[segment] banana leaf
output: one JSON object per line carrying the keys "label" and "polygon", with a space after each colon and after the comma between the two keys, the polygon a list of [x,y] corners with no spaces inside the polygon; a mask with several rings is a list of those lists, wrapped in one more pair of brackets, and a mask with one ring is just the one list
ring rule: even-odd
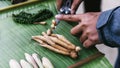
{"label": "banana leaf", "polygon": [[[57,14],[56,6],[55,4],[55,0],[47,0],[43,1],[37,2],[32,3],[17,7],[18,8],[13,8],[2,11],[0,11],[0,68],[9,68],[9,60],[12,59],[17,59],[15,60],[20,61],[20,59],[25,59],[24,54],[24,53],[28,53],[30,54],[35,53],[39,54],[40,58],[42,57],[46,57],[50,59],[53,64],[55,68],[67,68],[69,65],[74,64],[74,63],[86,58],[87,57],[94,54],[95,53],[99,51],[94,47],[87,49],[83,47],[78,38],[75,37],[70,34],[70,30],[73,26],[75,24],[68,24],[67,22],[63,21],[61,21],[59,25],[57,27],[54,32],[55,33],[63,35],[70,41],[74,44],[81,47],[82,49],[79,53],[79,57],[77,59],[73,59],[68,56],[65,56],[51,51],[47,49],[40,46],[39,45],[38,43],[32,40],[31,41],[31,36],[40,35],[41,33],[41,32],[45,31],[49,28],[50,28],[52,18],[53,19],[55,18],[53,17],[44,21],[48,22],[47,23],[47,25],[38,25],[28,24],[28,25],[16,23],[13,21],[12,16],[13,12],[15,14],[21,12],[21,11],[25,11],[33,13],[36,12],[41,9],[45,8],[49,9],[54,12],[54,15]],[[105,57],[100,57],[102,58],[98,58],[80,67],[81,68],[113,68],[111,64],[109,62]]]}
{"label": "banana leaf", "polygon": [[10,5],[11,5],[11,4],[10,0],[1,0],[0,3],[0,8],[4,8]]}

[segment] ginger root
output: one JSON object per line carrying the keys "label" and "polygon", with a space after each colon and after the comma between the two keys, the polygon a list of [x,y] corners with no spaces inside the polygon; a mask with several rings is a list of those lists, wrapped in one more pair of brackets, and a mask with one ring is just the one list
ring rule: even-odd
{"label": "ginger root", "polygon": [[57,53],[60,53],[61,54],[70,56],[72,58],[77,58],[78,56],[78,52],[82,49],[80,47],[76,46],[73,44],[63,36],[58,34],[52,34],[52,30],[54,30],[56,26],[56,23],[53,19],[52,22],[51,29],[48,29],[47,32],[42,32],[42,36],[32,36],[32,39],[40,43],[40,46],[47,48]]}
{"label": "ginger root", "polygon": [[32,36],[32,39],[38,42],[39,44],[40,42],[40,46],[47,48],[50,50],[55,51],[53,52],[60,53],[61,54],[70,56],[72,58],[77,58],[78,56],[78,54],[77,53],[81,50],[80,47],[76,46],[67,40],[64,36],[57,34],[48,34],[44,32],[42,32],[42,34],[43,36],[38,35],[40,36]]}
{"label": "ginger root", "polygon": [[50,37],[51,40],[60,45],[68,49],[74,49],[74,47],[72,47],[64,42],[55,37]]}
{"label": "ginger root", "polygon": [[[48,39],[43,38],[45,39],[41,38],[39,37],[41,36],[32,36],[32,40],[33,39],[38,42],[42,45],[47,45],[47,43],[51,46],[57,49],[67,52],[68,52],[70,51],[58,45],[51,41],[48,41]],[[48,42],[46,43],[42,41],[44,41]]]}

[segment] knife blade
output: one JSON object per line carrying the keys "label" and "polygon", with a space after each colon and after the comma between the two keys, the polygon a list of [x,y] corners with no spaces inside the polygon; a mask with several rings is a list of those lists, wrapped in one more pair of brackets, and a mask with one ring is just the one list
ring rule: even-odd
{"label": "knife blade", "polygon": [[89,62],[101,57],[104,57],[104,54],[100,52],[98,52],[94,54],[89,56],[88,57],[83,59],[78,62],[67,67],[68,68],[76,68],[80,67],[85,64],[88,63],[89,63]]}
{"label": "knife blade", "polygon": [[[57,14],[63,14],[68,15],[66,14],[71,14],[71,7],[73,0],[63,0],[63,3],[61,8],[60,9],[59,13]],[[56,24],[57,26],[60,22],[60,20],[59,19],[55,19]]]}

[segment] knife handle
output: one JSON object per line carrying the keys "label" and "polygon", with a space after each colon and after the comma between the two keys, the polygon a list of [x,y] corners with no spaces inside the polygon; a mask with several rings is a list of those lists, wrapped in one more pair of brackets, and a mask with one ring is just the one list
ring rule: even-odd
{"label": "knife handle", "polygon": [[71,14],[71,7],[73,0],[63,0],[63,2],[62,6],[60,10],[60,14]]}

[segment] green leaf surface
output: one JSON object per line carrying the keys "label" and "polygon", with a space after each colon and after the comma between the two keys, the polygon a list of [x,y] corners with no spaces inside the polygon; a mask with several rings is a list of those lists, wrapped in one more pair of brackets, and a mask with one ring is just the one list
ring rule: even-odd
{"label": "green leaf surface", "polygon": [[11,5],[11,4],[10,0],[0,0],[0,8],[4,8],[10,5]]}
{"label": "green leaf surface", "polygon": [[[47,24],[48,25],[34,25],[32,24],[28,25],[16,23],[13,21],[12,16],[13,13],[19,13],[19,12],[24,10],[25,11],[33,13],[38,11],[39,10],[43,8],[46,8],[52,10],[54,13],[55,14],[57,13],[55,5],[55,0],[45,0],[47,1],[35,3],[20,7],[0,12],[0,48],[0,68],[9,68],[9,60],[12,59],[17,59],[15,60],[20,61],[20,59],[25,59],[24,54],[24,53],[28,53],[30,54],[35,53],[39,54],[40,57],[44,57],[42,56],[49,58],[55,67],[56,68],[66,68],[70,65],[83,59],[99,51],[94,47],[89,49],[84,48],[80,42],[78,38],[75,37],[70,34],[70,30],[73,26],[69,24],[64,21],[60,21],[62,22],[59,24],[54,32],[55,33],[57,33],[63,35],[70,41],[74,44],[81,47],[82,49],[79,53],[79,58],[75,59],[70,58],[69,56],[65,56],[60,54],[58,54],[40,46],[39,45],[38,43],[32,40],[31,41],[31,36],[39,35],[42,33],[40,32],[46,31],[49,27],[50,29],[51,20],[55,18],[53,17],[51,18],[46,20]],[[100,57],[102,58],[98,58],[86,64],[79,68],[112,68],[112,66],[109,62],[105,57]]]}

